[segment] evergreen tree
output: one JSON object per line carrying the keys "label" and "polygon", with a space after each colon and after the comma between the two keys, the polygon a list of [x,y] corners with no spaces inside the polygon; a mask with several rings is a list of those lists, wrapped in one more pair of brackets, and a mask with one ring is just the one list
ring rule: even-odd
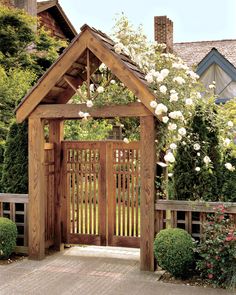
{"label": "evergreen tree", "polygon": [[[222,181],[221,178],[221,154],[219,142],[219,130],[217,126],[216,113],[214,106],[207,104],[206,106],[200,105],[196,108],[194,117],[190,123],[190,126],[185,141],[181,142],[178,147],[176,157],[176,161],[173,172],[174,184],[174,193],[175,199],[184,200],[191,200],[202,199],[208,201],[217,201],[221,194]],[[206,156],[210,158],[211,162],[207,164],[203,161]],[[199,148],[195,145],[199,143]]]}
{"label": "evergreen tree", "polygon": [[4,157],[4,161],[2,175],[2,188],[4,192],[9,193],[28,193],[28,132],[28,126],[27,122],[20,124],[14,123],[11,125],[10,130],[7,137],[5,150]]}

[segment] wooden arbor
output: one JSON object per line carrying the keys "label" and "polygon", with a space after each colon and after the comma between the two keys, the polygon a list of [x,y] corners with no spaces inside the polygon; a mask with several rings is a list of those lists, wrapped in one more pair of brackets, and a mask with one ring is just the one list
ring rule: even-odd
{"label": "wooden arbor", "polygon": [[[29,124],[29,257],[33,259],[43,259],[45,254],[45,213],[44,152],[44,121],[49,122],[49,142],[54,144],[55,173],[54,182],[54,245],[59,251],[62,240],[61,235],[61,227],[63,227],[62,209],[63,185],[61,174],[61,143],[63,139],[63,119],[80,119],[78,112],[89,112],[92,117],[97,118],[130,117],[140,117],[141,129],[141,223],[140,231],[141,235],[140,243],[141,253],[141,270],[154,270],[153,242],[154,238],[154,212],[156,151],[155,150],[155,127],[153,111],[149,103],[156,98],[149,90],[143,74],[133,62],[125,54],[117,54],[114,49],[114,43],[108,36],[84,24],[80,33],[67,49],[25,97],[17,108],[16,117],[19,123],[28,118]],[[106,106],[99,108],[87,108],[85,104],[66,104],[85,80],[90,84],[91,76],[101,63],[104,63],[123,84],[142,101],[126,105]]]}

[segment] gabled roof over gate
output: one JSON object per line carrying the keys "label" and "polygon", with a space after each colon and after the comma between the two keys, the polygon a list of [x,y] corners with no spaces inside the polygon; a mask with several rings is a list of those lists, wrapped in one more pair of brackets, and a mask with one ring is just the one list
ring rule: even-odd
{"label": "gabled roof over gate", "polygon": [[[121,82],[140,99],[143,104],[154,114],[154,110],[150,107],[150,102],[157,98],[149,88],[144,74],[132,60],[126,55],[122,53],[120,54],[116,53],[114,48],[115,42],[102,32],[85,25],[81,28],[81,32],[52,66],[47,71],[21,102],[17,108],[16,113],[17,122],[21,122],[25,120],[39,104],[60,104],[67,103],[74,94],[77,88],[87,79],[86,72],[86,52],[89,48],[91,58],[90,61],[91,73],[95,72],[102,62],[103,62]],[[67,81],[74,86],[70,87]]]}

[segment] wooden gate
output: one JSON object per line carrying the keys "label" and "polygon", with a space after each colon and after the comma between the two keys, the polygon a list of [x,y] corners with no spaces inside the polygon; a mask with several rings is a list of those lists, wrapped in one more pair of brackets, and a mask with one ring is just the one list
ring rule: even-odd
{"label": "wooden gate", "polygon": [[63,175],[65,191],[64,194],[66,214],[62,214],[67,218],[63,221],[64,229],[64,239],[67,243],[80,244],[110,245],[114,246],[139,247],[140,240],[140,157],[139,142],[134,142],[127,144],[122,141],[81,142],[68,142],[64,141],[62,144],[63,152]]}

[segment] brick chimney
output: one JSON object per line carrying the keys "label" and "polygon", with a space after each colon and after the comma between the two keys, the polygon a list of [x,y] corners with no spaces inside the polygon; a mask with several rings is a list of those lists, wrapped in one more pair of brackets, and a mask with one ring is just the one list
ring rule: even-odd
{"label": "brick chimney", "polygon": [[15,7],[22,9],[23,9],[31,15],[34,16],[38,15],[37,14],[37,0],[14,0],[15,4]]}
{"label": "brick chimney", "polygon": [[157,41],[159,43],[166,44],[166,52],[168,52],[172,53],[173,51],[173,22],[166,16],[155,16],[154,19],[154,27],[155,41]]}

